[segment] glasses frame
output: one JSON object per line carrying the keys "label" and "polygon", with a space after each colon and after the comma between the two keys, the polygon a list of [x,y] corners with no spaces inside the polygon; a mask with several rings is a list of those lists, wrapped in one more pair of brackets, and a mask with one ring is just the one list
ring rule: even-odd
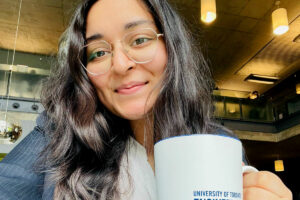
{"label": "glasses frame", "polygon": [[[118,41],[121,42],[122,46],[122,48],[124,51],[127,57],[134,62],[138,64],[142,64],[150,62],[153,60],[154,56],[149,60],[145,61],[137,61],[131,57],[131,56],[127,54],[128,51],[123,47],[125,46],[123,43],[124,40],[128,35],[141,30],[151,30],[154,34],[155,32],[156,37],[156,41],[158,41],[159,37],[163,36],[165,35],[161,33],[157,33],[153,28],[143,28],[136,30],[125,34],[122,38],[123,39]],[[110,48],[111,52],[111,57],[113,57],[113,53],[114,49],[113,50],[113,45],[105,40],[101,40],[93,42],[92,42],[81,47],[77,57],[79,61],[79,62],[84,69],[90,74],[96,76],[101,75],[106,73],[111,69],[112,65],[110,66],[108,70],[102,73],[98,73],[90,72],[87,68],[83,63],[81,58],[80,57],[80,53],[83,49],[92,44],[103,42],[108,44]]]}

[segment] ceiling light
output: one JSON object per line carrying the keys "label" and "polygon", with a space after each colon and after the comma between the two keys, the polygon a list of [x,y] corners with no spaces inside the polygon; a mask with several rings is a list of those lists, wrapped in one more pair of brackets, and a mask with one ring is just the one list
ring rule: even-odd
{"label": "ceiling light", "polygon": [[216,1],[214,0],[201,0],[201,20],[206,23],[210,23],[213,22],[216,18]]}
{"label": "ceiling light", "polygon": [[296,94],[300,94],[300,83],[297,83],[296,86]]}
{"label": "ceiling light", "polygon": [[275,77],[271,76],[260,75],[250,74],[249,76],[245,78],[245,81],[258,83],[265,84],[273,84],[279,80],[279,77]]}
{"label": "ceiling light", "polygon": [[250,93],[249,98],[253,100],[253,99],[257,99],[258,97],[258,92],[256,91],[252,91],[254,92]]}
{"label": "ceiling light", "polygon": [[288,19],[287,14],[287,10],[284,8],[279,8],[280,1],[276,1],[275,5],[279,6],[278,7],[277,9],[272,12],[272,17],[273,33],[277,35],[281,35],[285,33],[289,30]]}
{"label": "ceiling light", "polygon": [[226,104],[228,108],[228,112],[231,114],[237,113],[236,112],[235,106],[237,105],[234,104]]}
{"label": "ceiling light", "polygon": [[275,167],[275,171],[277,172],[281,172],[284,171],[284,167],[283,160],[275,160],[274,163]]}

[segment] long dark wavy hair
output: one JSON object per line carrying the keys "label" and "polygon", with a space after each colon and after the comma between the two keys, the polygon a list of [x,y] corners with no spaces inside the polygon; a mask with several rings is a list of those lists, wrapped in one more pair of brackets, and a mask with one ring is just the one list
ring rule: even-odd
{"label": "long dark wavy hair", "polygon": [[[48,119],[47,131],[49,139],[49,144],[43,152],[42,157],[47,168],[56,184],[55,188],[54,199],[83,199],[87,200],[100,199],[118,199],[118,178],[122,156],[126,153],[126,149],[130,136],[134,137],[128,121],[115,116],[105,108],[98,98],[95,89],[89,80],[85,70],[81,66],[77,58],[80,47],[85,43],[85,28],[88,11],[97,0],[84,0],[78,7],[70,24],[61,41],[56,65],[53,69],[49,78],[42,92],[42,102],[47,113]],[[152,134],[147,134],[146,145],[147,152],[153,151],[153,144],[161,139],[177,135],[200,133],[209,133],[220,127],[212,121],[212,92],[213,84],[209,68],[199,49],[193,44],[193,39],[181,19],[167,1],[157,0],[142,0],[154,18],[157,27],[163,34],[168,56],[168,61],[161,90],[155,104],[151,110],[153,129]]]}

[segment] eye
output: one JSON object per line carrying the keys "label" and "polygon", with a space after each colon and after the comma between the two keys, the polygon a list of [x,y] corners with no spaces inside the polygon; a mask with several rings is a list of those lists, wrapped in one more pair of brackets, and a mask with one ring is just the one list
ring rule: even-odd
{"label": "eye", "polygon": [[88,57],[88,62],[94,61],[96,58],[96,60],[100,60],[106,56],[106,55],[110,53],[107,51],[101,50],[97,50],[99,51],[92,52]]}
{"label": "eye", "polygon": [[134,40],[131,46],[138,46],[148,42],[152,40],[152,38],[140,37],[142,38],[138,38]]}

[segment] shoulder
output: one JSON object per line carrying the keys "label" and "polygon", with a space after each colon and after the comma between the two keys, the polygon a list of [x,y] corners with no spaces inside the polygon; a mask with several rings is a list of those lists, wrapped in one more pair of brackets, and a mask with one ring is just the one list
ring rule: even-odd
{"label": "shoulder", "polygon": [[[44,167],[35,165],[41,153],[44,149],[48,142],[45,136],[44,127],[46,117],[45,113],[41,113],[36,121],[37,126],[2,160],[0,164],[0,199],[41,199],[43,189],[44,181],[44,172],[38,170],[39,167],[44,168]],[[18,193],[14,192],[17,190],[21,192]]]}
{"label": "shoulder", "polygon": [[45,133],[46,128],[48,120],[49,119],[47,115],[46,111],[43,111],[37,118],[36,120],[37,130],[42,133]]}

